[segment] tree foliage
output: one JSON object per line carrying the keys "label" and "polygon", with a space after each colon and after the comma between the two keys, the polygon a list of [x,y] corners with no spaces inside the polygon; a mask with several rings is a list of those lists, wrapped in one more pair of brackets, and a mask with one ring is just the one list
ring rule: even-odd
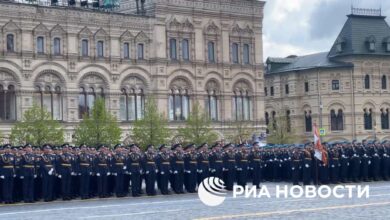
{"label": "tree foliage", "polygon": [[89,146],[96,146],[100,144],[112,145],[116,144],[120,142],[121,134],[121,130],[118,124],[116,117],[109,112],[106,108],[104,99],[100,98],[96,99],[93,107],[89,115],[85,113],[84,118],[76,129],[75,132],[75,143],[79,145],[80,144],[85,144]]}
{"label": "tree foliage", "polygon": [[233,129],[233,133],[229,135],[228,134],[228,139],[233,143],[243,143],[246,141],[251,140],[252,137],[254,132],[255,132],[255,128],[252,122],[245,121],[239,120],[241,121],[236,121],[232,122],[231,126]]}
{"label": "tree foliage", "polygon": [[198,102],[195,102],[190,113],[186,123],[185,127],[179,129],[179,135],[183,137],[185,143],[196,143],[194,144],[210,143],[214,142],[218,139],[218,135],[211,129],[211,121],[205,111],[202,110]]}
{"label": "tree foliage", "polygon": [[145,148],[147,145],[152,144],[155,146],[157,146],[166,142],[170,135],[170,132],[168,126],[168,122],[166,118],[163,114],[158,112],[158,108],[155,99],[152,97],[148,97],[147,102],[146,100],[145,106],[144,117],[134,122],[132,133],[132,138],[134,142]]}
{"label": "tree foliage", "polygon": [[23,117],[22,121],[16,123],[12,128],[10,138],[11,142],[15,145],[22,145],[28,143],[35,145],[40,146],[46,143],[55,144],[62,144],[64,140],[64,133],[63,129],[61,125],[58,121],[52,119],[52,117],[50,113],[36,104],[34,104],[31,108],[25,111]]}
{"label": "tree foliage", "polygon": [[289,118],[288,118],[286,114],[282,114],[281,112],[287,112],[285,111],[278,111],[278,112],[275,118],[271,119],[267,129],[268,129],[269,133],[267,136],[267,142],[273,144],[294,144],[297,139],[294,131],[291,127],[291,122]]}

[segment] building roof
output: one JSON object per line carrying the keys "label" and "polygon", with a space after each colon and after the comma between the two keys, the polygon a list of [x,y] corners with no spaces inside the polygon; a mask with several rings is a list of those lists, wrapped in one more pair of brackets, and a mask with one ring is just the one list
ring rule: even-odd
{"label": "building roof", "polygon": [[346,67],[350,67],[353,65],[349,63],[331,60],[328,56],[328,52],[319,53],[303,56],[287,58],[268,58],[266,62],[268,66],[267,73],[277,73],[293,71],[310,69],[317,68],[325,68]]}
{"label": "building roof", "polygon": [[[332,57],[350,55],[385,55],[390,56],[390,52],[386,50],[387,45],[385,44],[390,38],[390,28],[386,21],[384,16],[376,15],[360,15],[352,14],[347,16],[348,18],[330,51],[328,56]],[[375,42],[374,50],[370,50],[369,46],[369,42]],[[338,48],[338,44],[341,44],[341,48]]]}

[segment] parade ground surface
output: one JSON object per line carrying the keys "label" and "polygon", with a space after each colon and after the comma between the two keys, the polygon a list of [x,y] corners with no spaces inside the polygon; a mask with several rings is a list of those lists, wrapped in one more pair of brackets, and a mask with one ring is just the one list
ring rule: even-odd
{"label": "parade ground surface", "polygon": [[[123,198],[95,199],[89,200],[57,201],[46,203],[2,205],[0,207],[0,219],[15,220],[44,220],[53,219],[57,220],[64,219],[74,220],[83,219],[154,219],[158,220],[179,219],[202,219],[206,220],[223,219],[308,219],[355,219],[387,219],[390,214],[390,182],[372,182],[368,183],[362,183],[370,186],[370,198],[355,198],[351,199],[347,198],[339,199],[333,197],[324,199],[318,197],[313,199],[304,198],[298,199],[290,198],[286,199],[271,197],[273,198],[234,198],[230,195],[226,199],[222,205],[215,207],[209,207],[203,204],[199,199],[197,194],[184,194],[178,195],[174,194],[166,196],[159,195],[152,197],[145,196],[136,198],[129,197]],[[275,188],[275,183],[264,183],[270,189]]]}

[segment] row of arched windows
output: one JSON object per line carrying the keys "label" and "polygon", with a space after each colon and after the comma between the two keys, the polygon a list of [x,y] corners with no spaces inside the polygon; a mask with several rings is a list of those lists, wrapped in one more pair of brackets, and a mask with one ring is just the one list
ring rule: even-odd
{"label": "row of arched windows", "polygon": [[[370,89],[371,87],[371,82],[370,75],[366,74],[368,75],[365,75],[364,80],[364,89]],[[385,75],[384,74],[381,78],[381,88],[382,90],[386,90],[388,88],[387,81],[387,76]]]}
{"label": "row of arched windows", "polygon": [[[372,111],[371,107],[370,109],[365,108],[363,111],[364,113],[363,118],[364,116],[364,129],[367,130],[372,130],[376,123],[375,123],[373,119],[374,115],[373,109]],[[382,108],[380,111],[381,128],[382,130],[386,130],[389,129],[389,108]]]}
{"label": "row of arched windows", "polygon": [[9,86],[5,88],[0,83],[0,121],[3,121],[16,120],[16,99],[15,88],[13,85],[9,85]]}

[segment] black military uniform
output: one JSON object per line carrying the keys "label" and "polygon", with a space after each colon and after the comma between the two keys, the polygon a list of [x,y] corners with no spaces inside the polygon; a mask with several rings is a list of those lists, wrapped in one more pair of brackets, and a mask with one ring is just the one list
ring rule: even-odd
{"label": "black military uniform", "polygon": [[197,155],[197,169],[198,175],[197,177],[198,185],[205,179],[209,177],[209,156],[209,152],[208,145],[205,143],[204,143],[197,147],[198,154]]}
{"label": "black military uniform", "polygon": [[72,197],[71,186],[72,188],[72,175],[74,167],[73,168],[74,159],[73,155],[69,152],[69,146],[67,145],[63,145],[63,154],[59,156],[58,161],[57,169],[59,174],[58,176],[61,180],[61,192],[63,200],[70,200]]}
{"label": "black military uniform", "polygon": [[249,156],[250,166],[250,168],[252,172],[252,180],[253,186],[255,186],[258,188],[260,188],[260,184],[262,180],[262,154],[259,148],[258,143],[254,143],[254,145],[252,148],[252,150]]}
{"label": "black military uniform", "polygon": [[292,177],[293,186],[294,185],[299,185],[300,174],[301,166],[301,157],[298,151],[297,150],[293,152],[293,155],[291,163]]}
{"label": "black military uniform", "polygon": [[212,150],[210,155],[209,158],[210,171],[210,175],[213,176],[223,179],[223,172],[222,170],[223,166],[222,155],[222,151],[219,143],[215,143],[212,147]]}
{"label": "black military uniform", "polygon": [[173,154],[170,161],[171,162],[172,174],[173,176],[172,187],[175,193],[180,194],[184,193],[184,153],[181,144],[175,144],[172,148]]}
{"label": "black military uniform", "polygon": [[170,175],[172,172],[170,164],[171,156],[165,144],[164,144],[159,147],[159,152],[157,158],[157,167],[159,172],[158,173],[158,186],[160,190],[163,195],[169,194],[168,186],[169,180]]}
{"label": "black military uniform", "polygon": [[109,167],[110,163],[109,159],[106,153],[104,152],[105,150],[104,146],[100,146],[100,151],[96,158],[95,159],[96,172],[97,180],[97,192],[99,197],[102,198],[108,197],[108,177],[110,173]]}
{"label": "black military uniform", "polygon": [[14,172],[14,166],[15,158],[13,154],[11,154],[11,146],[9,145],[5,145],[4,148],[4,154],[0,155],[0,178],[3,180],[2,183],[3,200],[6,204],[10,204],[14,202],[13,197],[14,177],[15,173]]}
{"label": "black military uniform", "polygon": [[311,169],[312,164],[312,160],[311,153],[306,149],[305,149],[302,155],[302,174],[303,184],[305,185],[309,185],[311,184],[312,174],[312,167]]}
{"label": "black military uniform", "polygon": [[156,164],[156,161],[157,155],[154,149],[154,145],[149,145],[146,152],[145,153],[145,161],[143,164],[145,175],[146,191],[147,195],[152,196],[156,195],[155,185],[156,179],[156,173],[158,172]]}
{"label": "black military uniform", "polygon": [[184,182],[185,188],[187,192],[192,193],[196,192],[197,176],[197,155],[195,151],[195,147],[194,144],[190,144],[185,147],[184,162]]}
{"label": "black military uniform", "polygon": [[49,151],[51,150],[51,146],[47,144],[43,146],[44,153],[41,157],[39,169],[40,169],[40,173],[42,177],[42,190],[43,198],[45,202],[53,201],[55,199],[54,194],[54,180],[56,172],[55,167],[55,155],[54,155]]}
{"label": "black military uniform", "polygon": [[116,148],[116,152],[113,157],[113,174],[115,177],[115,192],[117,197],[122,197],[126,196],[124,188],[124,180],[125,172],[127,169],[127,157],[122,151],[122,146],[117,144]]}
{"label": "black military uniform", "polygon": [[228,143],[230,144],[226,144],[223,148],[224,149],[223,156],[223,170],[224,182],[227,190],[231,191],[232,189],[233,191],[233,187],[236,177],[236,170],[235,165],[236,167],[235,152],[232,144]]}
{"label": "black military uniform", "polygon": [[236,153],[235,160],[236,158],[237,180],[237,184],[244,187],[246,186],[247,182],[249,166],[248,160],[249,155],[246,148],[244,144],[240,144],[239,146],[239,150]]}
{"label": "black military uniform", "polygon": [[23,194],[24,202],[29,203],[35,202],[34,201],[34,188],[35,190],[34,181],[34,177],[35,179],[37,177],[37,173],[35,161],[35,156],[32,152],[32,148],[31,145],[26,145],[25,148],[26,154],[22,155],[21,166],[22,171],[21,174],[23,177]]}
{"label": "black military uniform", "polygon": [[84,144],[80,146],[81,152],[78,156],[76,160],[77,160],[78,168],[78,172],[80,175],[80,193],[81,199],[86,199],[90,198],[90,181],[93,170],[93,167],[94,157],[88,153],[87,152],[87,148]]}
{"label": "black military uniform", "polygon": [[127,168],[130,174],[131,180],[131,185],[132,195],[133,197],[137,197],[141,195],[141,182],[142,162],[143,156],[140,152],[138,148],[139,147],[134,144],[130,146],[130,150]]}

